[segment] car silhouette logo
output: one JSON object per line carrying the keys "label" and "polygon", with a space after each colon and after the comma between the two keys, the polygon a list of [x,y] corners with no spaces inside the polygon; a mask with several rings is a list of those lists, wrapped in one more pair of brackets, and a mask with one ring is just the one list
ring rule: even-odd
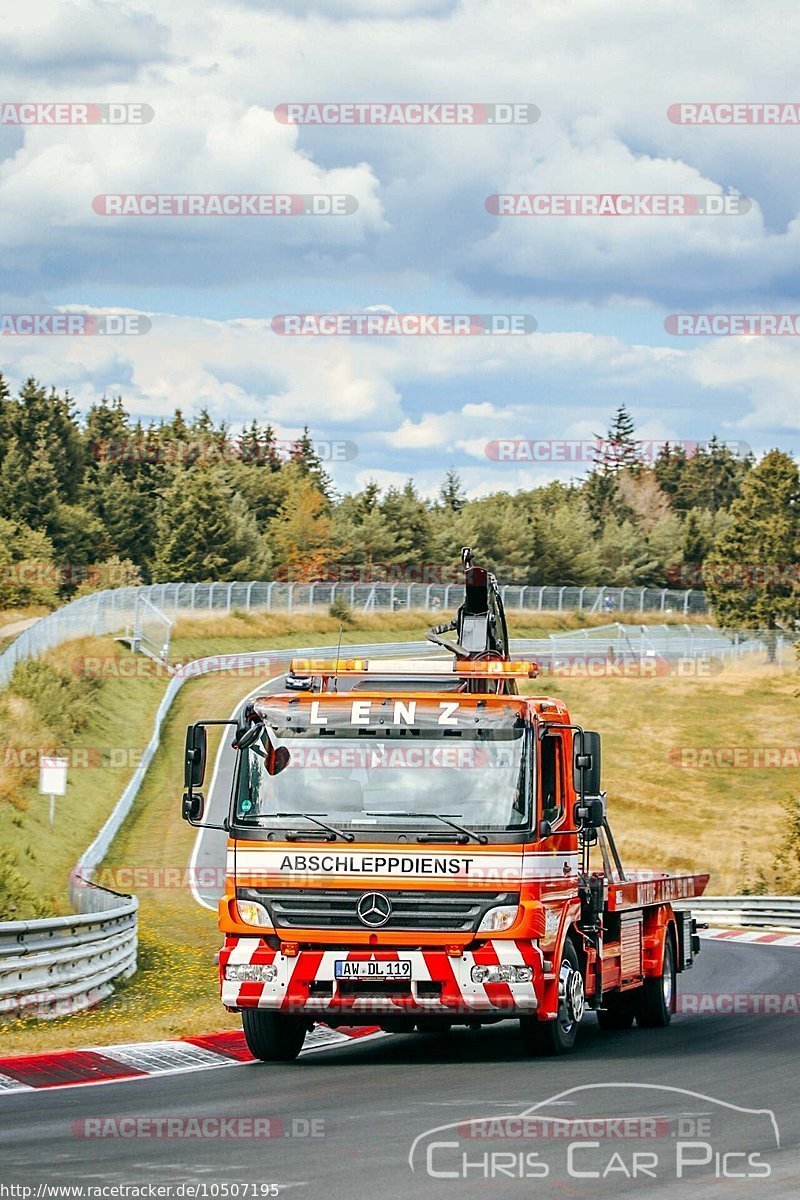
{"label": "car silhouette logo", "polygon": [[364,925],[375,928],[385,925],[391,917],[392,907],[389,900],[384,894],[376,892],[367,892],[360,897],[356,907],[356,912],[359,919]]}

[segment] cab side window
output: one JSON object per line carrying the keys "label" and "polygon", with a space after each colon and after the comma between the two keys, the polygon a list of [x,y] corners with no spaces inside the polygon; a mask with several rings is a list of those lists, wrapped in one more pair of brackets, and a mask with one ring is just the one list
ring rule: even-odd
{"label": "cab side window", "polygon": [[540,798],[542,818],[554,825],[559,822],[564,813],[563,740],[558,736],[545,736],[540,743],[541,750],[540,765]]}

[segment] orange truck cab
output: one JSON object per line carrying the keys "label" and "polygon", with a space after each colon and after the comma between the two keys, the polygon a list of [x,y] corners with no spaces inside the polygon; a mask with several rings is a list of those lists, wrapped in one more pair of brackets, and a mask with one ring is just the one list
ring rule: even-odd
{"label": "orange truck cab", "polygon": [[[531,1053],[562,1054],[572,1049],[586,1007],[595,1010],[602,1029],[667,1025],[675,1008],[676,974],[690,967],[700,944],[690,912],[672,905],[703,893],[708,875],[625,874],[611,834],[600,784],[600,736],[574,724],[562,700],[518,693],[518,683],[536,676],[536,664],[510,660],[497,581],[466,557],[466,599],[453,625],[432,631],[431,640],[451,653],[445,658],[293,661],[283,692],[248,703],[235,731],[236,764],[229,813],[225,893],[219,902],[221,999],[227,1010],[241,1012],[246,1041],[256,1057],[271,1061],[295,1058],[314,1023],[427,1032],[518,1019],[523,1046]],[[188,729],[183,816],[201,826],[207,722],[197,722]],[[454,628],[454,644],[441,635]]]}

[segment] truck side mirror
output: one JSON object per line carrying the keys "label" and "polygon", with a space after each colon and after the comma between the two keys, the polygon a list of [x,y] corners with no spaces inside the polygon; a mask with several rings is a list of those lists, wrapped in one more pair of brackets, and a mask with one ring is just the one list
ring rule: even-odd
{"label": "truck side mirror", "polygon": [[592,731],[584,731],[576,730],[573,740],[573,779],[575,791],[581,796],[599,796],[601,792],[601,739],[599,733]]}
{"label": "truck side mirror", "polygon": [[200,822],[204,814],[204,798],[201,792],[188,791],[183,795],[182,808],[182,818],[190,823],[194,824]]}
{"label": "truck side mirror", "polygon": [[191,792],[192,788],[202,786],[205,772],[207,753],[207,738],[206,729],[203,724],[197,723],[187,727],[185,752],[184,786]]}
{"label": "truck side mirror", "polygon": [[259,740],[263,740],[264,748],[263,756],[267,773],[271,776],[275,776],[283,771],[289,764],[291,757],[288,747],[275,747],[264,722],[258,722],[248,726],[238,727],[233,745],[236,750],[244,750],[254,746]]}

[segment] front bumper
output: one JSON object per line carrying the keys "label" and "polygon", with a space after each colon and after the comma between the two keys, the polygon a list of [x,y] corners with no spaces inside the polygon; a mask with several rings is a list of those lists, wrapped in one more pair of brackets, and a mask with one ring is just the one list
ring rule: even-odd
{"label": "front bumper", "polygon": [[[540,1005],[543,968],[541,951],[535,942],[497,938],[453,958],[440,948],[409,950],[372,950],[363,949],[302,950],[291,958],[267,946],[260,938],[230,936],[220,954],[221,1001],[228,1009],[261,1008],[317,1016],[358,1017],[375,1015],[464,1016],[477,1015],[510,1016],[535,1012]],[[335,979],[335,962],[373,959],[379,961],[411,960],[411,980],[342,982]],[[476,983],[472,978],[472,967],[498,964],[533,967],[532,982]],[[277,974],[271,982],[240,982],[224,978],[229,964],[274,965]]]}

